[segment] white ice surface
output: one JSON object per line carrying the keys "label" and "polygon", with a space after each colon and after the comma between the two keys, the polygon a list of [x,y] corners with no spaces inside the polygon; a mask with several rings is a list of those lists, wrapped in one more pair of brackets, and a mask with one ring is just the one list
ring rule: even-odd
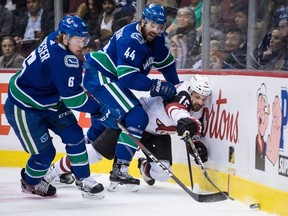
{"label": "white ice surface", "polygon": [[[181,188],[177,184],[156,182],[154,186],[148,186],[142,181],[138,192],[128,192],[123,185],[115,192],[110,192],[105,189],[105,198],[101,200],[89,200],[82,198],[81,194],[75,185],[65,186],[56,185],[57,189],[57,197],[51,198],[45,198],[33,195],[22,193],[20,187],[20,168],[0,168],[0,215],[42,216],[87,216],[91,215],[96,216],[172,216],[266,216],[271,215],[261,211],[250,209],[248,205],[235,201],[228,200],[214,203],[200,203],[195,201]],[[95,175],[95,179],[105,187],[109,186],[108,175],[104,174],[100,175]]]}

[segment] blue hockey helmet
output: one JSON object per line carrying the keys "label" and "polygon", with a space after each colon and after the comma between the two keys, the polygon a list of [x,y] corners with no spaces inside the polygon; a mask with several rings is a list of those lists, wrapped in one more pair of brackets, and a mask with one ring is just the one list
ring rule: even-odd
{"label": "blue hockey helmet", "polygon": [[164,7],[160,5],[156,4],[149,4],[143,11],[142,15],[142,19],[146,20],[150,20],[155,23],[162,25],[164,25],[165,24],[167,19],[166,17],[166,13]]}
{"label": "blue hockey helmet", "polygon": [[76,15],[73,16],[69,15],[65,15],[67,16],[63,17],[58,26],[58,31],[61,33],[65,33],[70,36],[86,37],[87,43],[88,43],[90,38],[88,30],[88,27],[84,20],[80,17]]}

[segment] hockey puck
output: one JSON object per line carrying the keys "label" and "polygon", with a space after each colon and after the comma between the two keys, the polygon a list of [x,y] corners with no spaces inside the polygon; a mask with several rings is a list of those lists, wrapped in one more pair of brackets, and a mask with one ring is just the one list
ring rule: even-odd
{"label": "hockey puck", "polygon": [[260,204],[258,203],[252,203],[254,204],[250,204],[249,208],[250,206],[250,209],[259,209],[260,208]]}

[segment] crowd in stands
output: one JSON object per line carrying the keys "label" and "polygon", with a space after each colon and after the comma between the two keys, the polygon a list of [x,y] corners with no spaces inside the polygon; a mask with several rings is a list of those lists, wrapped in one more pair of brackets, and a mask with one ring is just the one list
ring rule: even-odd
{"label": "crowd in stands", "polygon": [[[247,56],[251,57],[252,63],[249,69],[266,70],[287,70],[288,64],[288,0],[256,0],[256,16],[255,27],[252,41],[253,51],[247,55],[248,15],[249,0],[210,0],[210,69],[247,69]],[[54,0],[0,0],[0,26],[1,53],[0,68],[18,67],[20,62],[50,33],[54,30]],[[166,43],[175,59],[177,69],[201,69],[201,47],[205,45],[202,41],[203,29],[203,0],[146,0],[145,4],[155,3],[160,4],[165,8],[168,18],[165,32]],[[89,44],[83,49],[84,53],[96,51],[105,46],[114,32],[129,23],[136,21],[136,0],[63,0],[63,14],[77,15],[83,18],[88,24],[91,37]]]}

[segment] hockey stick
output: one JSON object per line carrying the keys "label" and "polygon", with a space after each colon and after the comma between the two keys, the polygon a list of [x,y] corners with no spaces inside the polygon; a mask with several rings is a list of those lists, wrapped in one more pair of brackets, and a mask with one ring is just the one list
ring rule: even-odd
{"label": "hockey stick", "polygon": [[224,192],[219,189],[210,178],[208,175],[207,171],[201,158],[199,154],[197,149],[196,149],[195,145],[190,136],[190,134],[187,130],[184,134],[185,137],[184,138],[186,143],[190,145],[197,161],[201,168],[205,177],[211,184],[214,188],[218,190],[221,195],[222,193],[223,198],[227,199],[234,200],[233,198],[229,196],[227,192]]}
{"label": "hockey stick", "polygon": [[206,194],[197,194],[188,189],[169,169],[151,153],[143,144],[139,141],[127,130],[125,126],[124,126],[117,120],[116,119],[116,123],[120,129],[124,132],[131,138],[133,142],[139,146],[143,152],[144,152],[149,156],[151,160],[157,164],[158,166],[162,168],[164,172],[168,174],[181,188],[195,200],[199,202],[212,202],[221,201],[226,199],[226,197],[224,197],[222,193]]}
{"label": "hockey stick", "polygon": [[192,170],[190,157],[188,147],[188,145],[190,144],[186,143],[186,147],[187,159],[188,163],[189,175],[190,181],[191,189],[192,191],[194,186],[193,181]]}

